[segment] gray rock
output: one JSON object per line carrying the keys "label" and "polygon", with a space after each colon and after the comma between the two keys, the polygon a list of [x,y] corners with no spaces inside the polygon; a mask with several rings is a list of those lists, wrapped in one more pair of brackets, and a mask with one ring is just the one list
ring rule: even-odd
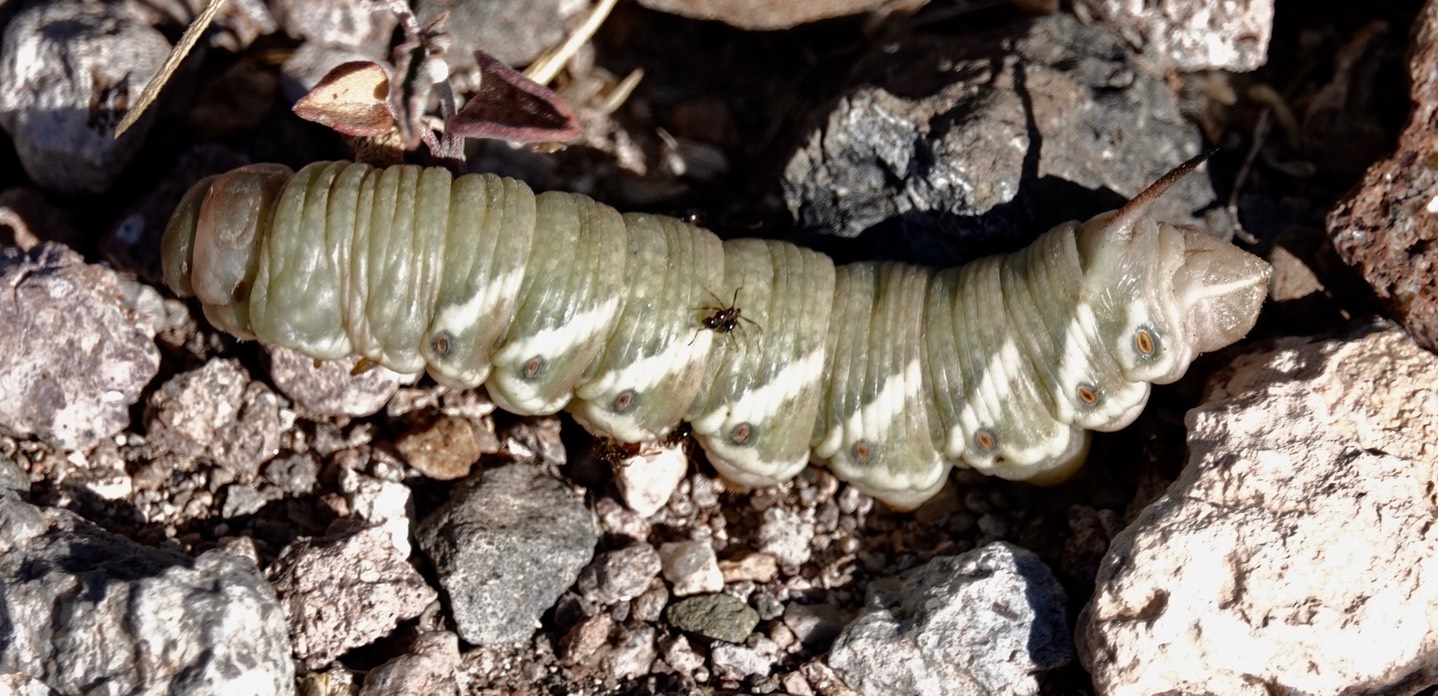
{"label": "gray rock", "polygon": [[285,455],[271,460],[262,467],[262,476],[268,481],[287,493],[298,495],[310,494],[318,483],[319,464],[311,453]]}
{"label": "gray rock", "polygon": [[0,497],[0,574],[0,624],[7,639],[0,642],[0,672],[19,673],[42,681],[60,693],[113,694],[159,693],[198,696],[221,693],[292,694],[294,675],[289,636],[273,591],[251,560],[214,550],[192,558],[141,546],[103,531],[67,511],[33,507],[7,492]]}
{"label": "gray rock", "polygon": [[448,631],[434,631],[421,634],[406,653],[387,662],[366,675],[358,696],[449,696],[461,693],[457,678],[461,670],[461,661],[458,635]]}
{"label": "gray rock", "polygon": [[704,593],[714,593],[723,589],[724,581],[712,543],[705,539],[663,543],[658,550],[665,579],[671,583],[675,595],[680,597]]}
{"label": "gray rock", "polygon": [[341,492],[345,494],[351,514],[368,525],[382,528],[387,534],[391,544],[402,557],[408,558],[412,551],[410,537],[413,515],[410,488],[402,483],[367,475],[348,468],[340,470],[338,484]]}
{"label": "gray rock", "polygon": [[778,505],[765,509],[758,533],[758,545],[760,550],[775,557],[778,562],[786,566],[798,566],[808,561],[812,552],[812,546],[815,530],[813,508],[796,509],[789,507]]}
{"label": "gray rock", "polygon": [[305,43],[296,49],[282,65],[281,72],[285,78],[281,82],[281,95],[287,103],[294,103],[310,91],[332,70],[343,63],[355,61],[385,61],[389,57],[386,51],[374,52],[372,47],[368,50],[351,46],[316,43]]}
{"label": "gray rock", "polygon": [[1047,567],[1033,553],[1000,541],[960,555],[937,558],[911,572],[871,584],[867,611],[846,627],[832,648],[828,663],[850,686],[865,694],[1038,694],[1035,672],[1056,668],[1072,660],[1074,651],[1066,620],[1064,591]]}
{"label": "gray rock", "polygon": [[278,399],[266,386],[252,381],[237,359],[212,360],[199,369],[177,375],[152,395],[148,404],[146,419],[152,442],[182,457],[194,458],[205,457],[247,482],[258,476],[259,467],[278,452],[280,435],[287,425],[282,420]]}
{"label": "gray rock", "polygon": [[723,679],[740,680],[755,676],[764,677],[773,672],[783,652],[775,642],[761,635],[756,635],[742,645],[723,643],[715,644],[710,651],[710,660],[716,677]]}
{"label": "gray rock", "polygon": [[223,502],[221,508],[221,519],[231,519],[252,514],[260,510],[268,502],[268,498],[252,486],[241,484],[229,484],[223,490]]}
{"label": "gray rock", "polygon": [[788,627],[802,643],[824,646],[832,642],[844,628],[843,613],[839,608],[831,604],[808,605],[792,603],[785,606],[783,617],[784,625]]}
{"label": "gray rock", "polygon": [[662,612],[670,598],[669,592],[663,583],[653,585],[641,594],[631,602],[631,614],[634,620],[647,623],[657,621],[662,616]]}
{"label": "gray rock", "polygon": [[1243,694],[1302,693],[1410,693],[1438,679],[1438,634],[1431,617],[1438,595],[1432,579],[1438,539],[1432,516],[1438,507],[1438,471],[1432,451],[1438,434],[1438,359],[1401,331],[1390,327],[1360,331],[1344,340],[1284,339],[1263,353],[1241,357],[1211,383],[1210,402],[1188,413],[1190,461],[1176,482],[1115,537],[1098,573],[1094,595],[1078,619],[1079,650],[1097,691],[1115,696],[1160,692]]}
{"label": "gray rock", "polygon": [[394,29],[399,21],[392,12],[382,9],[382,5],[368,0],[270,0],[269,7],[275,21],[289,35],[309,43],[351,47],[363,53],[378,56],[386,56]]}
{"label": "gray rock", "polygon": [[545,474],[541,467],[522,462],[484,472],[460,485],[448,501],[419,525],[418,544],[432,561],[449,600],[460,636],[469,643],[487,645],[518,642],[531,636],[541,616],[575,580],[583,567],[591,560],[599,532],[597,523],[577,492]]}
{"label": "gray rock", "polygon": [[584,599],[598,606],[607,606],[633,599],[644,593],[661,569],[660,557],[653,547],[646,543],[640,542],[624,548],[599,554],[581,573],[576,583],[576,588]]}
{"label": "gray rock", "polygon": [[683,599],[671,605],[665,613],[669,622],[677,628],[694,635],[713,640],[741,643],[752,633],[759,620],[759,614],[742,600],[727,594],[710,594]]}
{"label": "gray rock", "polygon": [[314,418],[335,417],[364,417],[378,412],[397,391],[402,380],[399,374],[380,366],[376,366],[357,375],[352,372],[358,361],[356,357],[318,362],[296,351],[278,346],[267,346],[270,359],[270,375],[276,387],[293,401],[301,412]]}
{"label": "gray rock", "polygon": [[601,664],[603,670],[613,681],[622,681],[636,678],[649,674],[653,663],[658,656],[656,641],[657,632],[653,626],[639,626],[629,630],[625,630],[609,649]]}
{"label": "gray rock", "polygon": [[617,624],[608,613],[599,613],[574,626],[560,643],[564,660],[579,672],[602,677],[606,686],[611,690],[621,681],[648,674],[652,663],[659,656],[655,641],[657,633],[652,626],[642,625],[633,627]]}
{"label": "gray rock", "polygon": [[12,247],[0,248],[0,327],[0,353],[7,357],[0,361],[0,428],[21,436],[35,435],[65,450],[83,450],[123,429],[130,421],[129,409],[157,372],[160,357],[153,341],[156,329],[127,305],[122,280],[109,269],[85,264],[79,255],[59,245],[43,244],[26,253]]}
{"label": "gray rock", "polygon": [[1155,3],[1135,3],[1124,0],[1078,0],[1075,4],[1076,11],[1090,14],[1129,39],[1152,59],[1158,68],[1185,71],[1217,70],[1252,71],[1265,64],[1272,31],[1274,0],[1161,0]]}
{"label": "gray rock", "polygon": [[0,454],[0,490],[14,491],[23,495],[28,494],[31,484],[28,474],[20,464],[10,457]]}
{"label": "gray rock", "polygon": [[48,189],[68,193],[99,193],[107,189],[141,146],[153,116],[147,116],[117,141],[113,134],[127,107],[138,102],[141,89],[159,70],[171,47],[161,33],[128,17],[116,4],[65,1],[34,3],[22,10],[6,27],[0,59],[0,126],[10,133],[22,164],[34,182]]}
{"label": "gray rock", "polygon": [[697,653],[684,635],[673,635],[662,642],[660,647],[664,661],[678,673],[692,677],[705,666],[705,658]]}
{"label": "gray rock", "polygon": [[[210,45],[240,54],[260,37],[274,33],[278,28],[264,0],[228,0],[223,2],[212,23],[201,39],[200,46]],[[157,2],[153,0],[120,0],[116,4],[121,5],[128,16],[149,25],[177,31],[188,26],[207,4],[207,0],[181,0],[169,2]]]}
{"label": "gray rock", "polygon": [[473,55],[474,50],[482,50],[508,64],[521,66],[531,63],[545,51],[562,43],[566,37],[566,24],[569,17],[580,10],[587,9],[587,5],[559,0],[489,0],[485,2],[467,2],[460,0],[417,0],[414,5],[422,27],[444,10],[450,13],[446,28],[455,41],[444,56],[450,67],[456,89],[469,91],[478,85],[474,78],[477,68]]}
{"label": "gray rock", "polygon": [[[0,693],[6,694],[10,696],[56,696],[57,692],[49,688],[43,681],[19,674],[11,673],[7,674],[0,674]],[[3,2],[0,2],[0,7],[3,7]]]}
{"label": "gray rock", "polygon": [[[1161,80],[1142,71],[1121,39],[1101,29],[1083,26],[1067,14],[1054,14],[960,41],[950,37],[919,38],[877,53],[857,68],[852,88],[789,161],[784,174],[785,199],[799,226],[813,233],[853,237],[875,228],[865,239],[879,247],[874,252],[938,265],[1014,248],[1055,224],[1113,209],[1171,168],[1199,152],[1199,131],[1182,117],[1175,94]],[[1214,201],[1214,193],[1204,176],[1187,177],[1156,204],[1154,215],[1175,222],[1198,222],[1191,213]]]}
{"label": "gray rock", "polygon": [[350,535],[301,540],[289,545],[268,571],[287,616],[296,654],[310,671],[322,668],[350,649],[364,645],[390,633],[399,623],[419,615],[438,595],[390,542],[386,531],[374,526]]}

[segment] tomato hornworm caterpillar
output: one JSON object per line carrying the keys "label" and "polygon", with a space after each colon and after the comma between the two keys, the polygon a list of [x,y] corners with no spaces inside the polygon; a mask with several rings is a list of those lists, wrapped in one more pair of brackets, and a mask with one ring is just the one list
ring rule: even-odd
{"label": "tomato hornworm caterpillar", "polygon": [[[427,370],[440,383],[466,388],[485,383],[498,406],[520,414],[548,414],[566,408],[593,433],[624,442],[654,441],[685,420],[721,474],[743,485],[767,485],[793,476],[812,459],[827,464],[840,477],[896,507],[916,507],[939,489],[953,463],[1012,479],[1059,480],[1075,467],[1087,449],[1087,430],[1115,430],[1133,421],[1148,398],[1149,385],[1178,379],[1197,354],[1227,345],[1248,333],[1266,293],[1266,263],[1197,229],[1152,221],[1145,216],[1151,202],[1202,162],[1201,156],[1175,169],[1119,210],[1057,226],[1023,250],[943,271],[889,262],[836,266],[821,253],[774,240],[723,240],[706,230],[655,214],[626,214],[574,193],[533,193],[519,181],[409,166],[380,169],[349,163],[315,163],[295,173],[278,165],[253,165],[200,182],[188,192],[166,231],[163,250],[165,283],[180,296],[197,295],[211,324],[238,336],[291,347],[321,360],[357,354],[400,372]],[[739,341],[716,340],[703,301],[742,289],[744,316],[764,327]]]}

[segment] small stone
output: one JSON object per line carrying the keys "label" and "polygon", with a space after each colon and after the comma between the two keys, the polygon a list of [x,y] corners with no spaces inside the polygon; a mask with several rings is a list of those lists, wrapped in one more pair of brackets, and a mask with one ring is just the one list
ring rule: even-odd
{"label": "small stone", "polygon": [[655,642],[657,633],[652,626],[640,626],[629,630],[624,631],[605,657],[602,667],[611,680],[622,682],[648,674],[658,654]]}
{"label": "small stone", "polygon": [[595,509],[605,534],[623,540],[641,542],[648,538],[653,525],[642,516],[610,497],[604,497],[595,502]]}
{"label": "small stone", "polygon": [[383,57],[398,21],[395,14],[364,0],[271,0],[269,6],[275,20],[287,34],[304,42],[362,48],[367,53]]}
{"label": "small stone", "polygon": [[262,468],[262,476],[268,481],[284,491],[293,495],[305,495],[311,493],[318,483],[319,464],[311,454],[292,454],[274,458]]}
{"label": "small stone", "polygon": [[396,443],[396,448],[409,464],[423,475],[436,480],[455,480],[468,475],[472,466],[477,463],[483,453],[480,447],[478,430],[468,419],[442,415],[432,420],[418,424],[399,438]]}
{"label": "small stone", "polygon": [[661,653],[665,662],[678,673],[691,676],[705,665],[705,659],[695,651],[686,637],[682,635],[675,635],[665,641],[661,646]]}
{"label": "small stone", "polygon": [[101,193],[108,189],[139,149],[154,118],[154,109],[118,139],[114,131],[129,106],[137,103],[146,83],[158,72],[170,50],[169,42],[157,31],[128,17],[119,3],[43,2],[26,5],[9,23],[0,42],[0,126],[10,133],[22,165],[31,178],[42,187],[67,194]]}
{"label": "small stone", "polygon": [[38,436],[65,450],[83,450],[124,429],[131,421],[129,410],[158,371],[159,353],[152,341],[156,330],[128,307],[120,278],[112,271],[84,263],[80,255],[60,245],[43,244],[26,253],[12,247],[0,247],[0,327],[0,353],[7,357],[0,361],[0,426],[14,434]]}
{"label": "small stone", "polygon": [[365,645],[391,632],[399,623],[419,615],[438,595],[396,549],[383,529],[373,527],[347,536],[302,540],[289,545],[268,571],[289,620],[290,631],[295,641],[295,653],[310,670],[322,668],[351,648]]}
{"label": "small stone", "polygon": [[631,612],[634,620],[642,622],[654,622],[661,618],[663,610],[668,603],[670,595],[663,583],[656,583],[651,586],[631,602]]}
{"label": "small stone", "polygon": [[0,492],[0,623],[5,626],[6,639],[0,642],[0,662],[6,670],[42,681],[58,694],[95,693],[99,683],[102,693],[201,695],[221,693],[293,694],[295,674],[289,635],[273,589],[250,560],[216,550],[191,558],[137,544],[107,532],[66,511],[29,505],[12,493]]}
{"label": "small stone", "polygon": [[784,604],[771,592],[762,590],[753,593],[750,597],[750,602],[762,621],[768,621],[779,618],[784,613]]}
{"label": "small stone", "polygon": [[782,565],[792,567],[798,566],[808,561],[812,552],[812,544],[815,532],[812,507],[801,510],[780,506],[775,506],[764,511],[763,519],[758,532],[758,542],[760,550],[770,554]]}
{"label": "small stone", "polygon": [[336,360],[320,361],[287,348],[268,345],[270,375],[276,387],[295,402],[297,409],[315,420],[330,417],[364,417],[378,412],[397,391],[404,376],[380,366],[375,366],[356,375],[353,371],[359,359],[355,357]]}
{"label": "small stone", "polygon": [[743,582],[767,583],[772,581],[778,576],[778,562],[773,554],[762,552],[745,552],[739,559],[718,561],[725,585]]}
{"label": "small stone", "polygon": [[759,614],[738,598],[725,594],[709,594],[684,599],[672,604],[665,613],[669,622],[681,630],[708,639],[741,644],[753,631],[759,620]]}
{"label": "small stone", "polygon": [[831,604],[808,605],[792,603],[784,607],[783,622],[802,643],[820,646],[828,645],[839,635],[845,624],[843,613],[839,608]]}
{"label": "small stone", "polygon": [[340,489],[346,496],[348,512],[367,524],[383,529],[397,552],[404,558],[408,558],[411,552],[410,534],[412,521],[411,494],[409,487],[403,484],[374,477],[345,468],[340,471],[338,483]]}
{"label": "small stone", "polygon": [[559,650],[560,657],[569,664],[597,666],[600,651],[609,640],[610,633],[615,629],[615,623],[608,613],[601,612],[582,621],[571,628],[564,636],[560,643]]}
{"label": "small stone", "polygon": [[1087,14],[1098,19],[1119,34],[1134,40],[1159,70],[1194,72],[1207,70],[1252,71],[1264,65],[1267,58],[1275,8],[1273,0],[1253,0],[1214,2],[1207,0],[1160,0],[1140,6],[1125,0],[1078,0],[1074,9],[1082,16]]}
{"label": "small stone", "polygon": [[278,402],[273,393],[261,384],[253,382],[237,360],[212,360],[198,369],[178,375],[168,381],[152,395],[147,408],[146,421],[152,442],[186,458],[207,457],[242,480],[249,481],[256,477],[260,466],[277,453],[283,426]]}
{"label": "small stone", "polygon": [[960,555],[936,558],[906,574],[870,584],[867,610],[840,633],[830,653],[829,663],[848,684],[865,693],[947,695],[978,693],[1036,694],[1040,691],[1034,673],[1063,665],[1073,658],[1073,647],[1067,625],[1064,590],[1035,554],[1000,541]]}
{"label": "small stone", "polygon": [[800,670],[808,682],[820,696],[859,696],[859,692],[852,689],[839,678],[829,666],[819,659],[815,659],[803,665]]}
{"label": "small stone", "polygon": [[795,671],[785,674],[781,679],[781,683],[786,693],[790,696],[813,696],[814,692],[811,686],[801,672]]}
{"label": "small stone", "polygon": [[756,635],[741,645],[722,643],[714,645],[711,650],[710,660],[715,676],[721,679],[740,680],[755,676],[767,676],[773,671],[782,654],[782,650],[771,640],[761,635]]}
{"label": "small stone", "polygon": [[615,468],[616,483],[626,504],[640,516],[649,517],[664,507],[688,471],[689,463],[683,446],[663,446],[654,451],[645,451],[624,461]]}
{"label": "small stone", "polygon": [[457,677],[462,669],[458,636],[450,631],[431,631],[419,636],[404,655],[395,658],[372,670],[366,675],[358,696],[389,696],[399,694],[407,696],[450,696],[461,692]]}
{"label": "small stone", "polygon": [[584,598],[599,606],[606,606],[631,600],[643,594],[661,570],[660,556],[648,543],[638,543],[624,548],[599,554],[581,573],[576,583],[576,587]]}
{"label": "small stone", "polygon": [[661,560],[664,577],[671,583],[675,595],[681,597],[698,594],[719,592],[724,586],[724,579],[711,543],[705,541],[684,541],[666,543],[660,546],[658,553]]}
{"label": "small stone", "polygon": [[532,460],[489,470],[460,484],[447,502],[420,524],[418,542],[433,564],[448,597],[460,637],[476,646],[512,643],[527,639],[538,625],[539,618],[577,578],[582,568],[590,562],[599,534],[597,524],[578,493],[544,473]]}
{"label": "small stone", "polygon": [[252,486],[239,484],[229,484],[223,490],[223,501],[221,509],[221,517],[226,520],[252,514],[260,510],[268,502],[267,498]]}
{"label": "small stone", "polygon": [[456,89],[471,89],[476,66],[472,53],[479,49],[510,65],[526,65],[538,58],[542,52],[564,42],[566,21],[587,5],[559,0],[488,0],[484,2],[469,2],[462,0],[419,0],[414,6],[422,27],[444,10],[450,13],[445,29],[454,37],[454,43],[446,53],[445,58],[457,80]]}
{"label": "small stone", "polygon": [[[949,37],[914,37],[872,54],[856,66],[850,88],[793,154],[784,171],[785,200],[799,228],[819,234],[883,239],[906,246],[906,256],[938,266],[1009,248],[1047,227],[1100,212],[1111,205],[1092,196],[1096,189],[1134,196],[1173,166],[1199,153],[1199,131],[1182,117],[1177,97],[1161,78],[1148,74],[1120,38],[1098,27],[1085,26],[1066,13],[1054,13],[955,41]],[[1216,200],[1211,184],[1203,177],[1190,177],[1176,185],[1149,210],[1157,219],[1214,226],[1192,214]]]}
{"label": "small stone", "polygon": [[567,463],[567,452],[561,436],[561,422],[556,416],[538,418],[527,418],[510,427],[502,441],[500,451],[516,460],[531,460],[537,464],[555,471]]}

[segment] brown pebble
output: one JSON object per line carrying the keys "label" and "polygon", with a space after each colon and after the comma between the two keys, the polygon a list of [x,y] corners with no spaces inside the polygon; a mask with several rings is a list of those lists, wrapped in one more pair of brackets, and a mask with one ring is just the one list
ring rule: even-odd
{"label": "brown pebble", "polygon": [[419,423],[401,437],[396,443],[396,447],[409,465],[427,477],[438,480],[454,480],[467,476],[482,454],[475,426],[468,419],[452,416],[441,416],[432,420]]}

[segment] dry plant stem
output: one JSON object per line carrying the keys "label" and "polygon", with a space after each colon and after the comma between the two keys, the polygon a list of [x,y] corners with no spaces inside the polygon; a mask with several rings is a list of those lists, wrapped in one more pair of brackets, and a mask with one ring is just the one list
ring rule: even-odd
{"label": "dry plant stem", "polygon": [[116,128],[114,138],[118,140],[129,128],[133,126],[155,100],[179,65],[189,53],[222,7],[224,0],[210,0],[204,10],[193,20],[169,55],[158,73],[148,82],[135,105],[129,109]]}
{"label": "dry plant stem", "polygon": [[619,83],[614,88],[598,105],[601,112],[607,115],[614,114],[627,100],[644,76],[644,71],[640,68],[636,68]]}
{"label": "dry plant stem", "polygon": [[1297,119],[1285,97],[1268,84],[1260,83],[1252,86],[1246,91],[1249,99],[1268,108],[1285,135],[1289,147],[1296,151],[1303,152],[1302,131]]}
{"label": "dry plant stem", "polygon": [[1257,239],[1245,229],[1238,213],[1238,197],[1246,183],[1256,159],[1271,130],[1273,115],[1272,109],[1263,108],[1254,127],[1251,145],[1235,179],[1234,186],[1227,202],[1226,208],[1236,231],[1236,236],[1246,244],[1257,244]]}
{"label": "dry plant stem", "polygon": [[558,49],[537,61],[524,72],[525,76],[538,83],[543,84],[550,82],[581,47],[588,42],[607,17],[618,0],[601,0],[590,15],[566,40]]}

